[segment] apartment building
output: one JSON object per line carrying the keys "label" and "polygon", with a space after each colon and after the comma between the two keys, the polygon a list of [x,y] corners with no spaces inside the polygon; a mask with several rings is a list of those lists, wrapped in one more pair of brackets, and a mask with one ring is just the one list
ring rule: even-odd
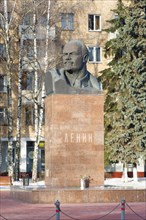
{"label": "apartment building", "polygon": [[[93,75],[98,76],[102,70],[106,68],[109,60],[104,58],[104,46],[107,40],[116,36],[113,34],[109,34],[104,31],[108,26],[107,20],[113,19],[116,15],[110,10],[116,8],[117,0],[85,0],[84,2],[79,0],[57,0],[52,2],[50,9],[51,17],[51,25],[49,31],[49,43],[48,50],[50,55],[55,57],[56,53],[60,52],[65,43],[72,39],[78,39],[84,41],[89,50],[89,60],[87,65],[88,69]],[[33,10],[27,13],[19,20],[21,4],[25,3],[19,0],[13,16],[16,16],[19,22],[16,40],[16,48],[17,53],[15,53],[16,59],[13,66],[12,71],[14,75],[12,82],[12,95],[13,99],[12,103],[13,109],[13,137],[14,147],[13,154],[15,158],[16,123],[17,111],[18,74],[20,62],[22,62],[22,101],[21,142],[21,151],[20,172],[31,172],[32,168],[33,155],[35,135],[34,126],[34,112],[32,99],[34,84],[34,61],[33,63],[34,53],[33,42],[34,36],[32,28],[33,16]],[[4,40],[0,36],[0,106],[0,173],[3,173],[7,171],[7,152],[8,150],[7,145],[8,141],[7,134],[8,130],[7,111],[7,75],[5,71],[4,64],[6,56],[6,50]],[[45,55],[43,50],[46,37],[46,12],[39,16],[39,24],[37,27],[36,36],[38,51],[37,58],[38,56],[39,64],[42,68],[44,67]],[[38,171],[44,170],[44,125],[41,136],[42,138],[39,147],[39,160]],[[14,2],[13,0],[9,0],[8,11],[8,19],[11,19],[12,7]],[[0,20],[0,30],[2,33],[3,23],[3,19],[1,15]],[[0,13],[4,15],[3,11],[1,6]],[[62,64],[54,63],[54,67]],[[20,57],[20,50],[21,52],[21,60]]]}

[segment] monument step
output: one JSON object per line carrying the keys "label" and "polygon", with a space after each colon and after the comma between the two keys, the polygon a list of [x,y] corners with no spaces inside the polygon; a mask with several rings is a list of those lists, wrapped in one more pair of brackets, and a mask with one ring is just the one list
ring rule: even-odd
{"label": "monument step", "polygon": [[136,189],[120,187],[119,188],[113,187],[108,188],[102,187],[97,187],[87,188],[83,190],[79,188],[47,188],[41,189],[22,187],[12,187],[11,189],[11,193],[13,198],[21,200],[25,202],[32,203],[39,203],[54,204],[55,201],[58,200],[63,204],[74,203],[113,203],[111,202],[116,203],[124,199],[128,202],[145,202],[146,194],[146,190],[144,189]]}

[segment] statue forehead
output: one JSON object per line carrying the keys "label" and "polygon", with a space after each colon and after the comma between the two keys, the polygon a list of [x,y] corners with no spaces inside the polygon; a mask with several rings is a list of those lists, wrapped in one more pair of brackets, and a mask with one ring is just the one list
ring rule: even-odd
{"label": "statue forehead", "polygon": [[81,45],[80,45],[75,42],[70,42],[66,44],[63,49],[63,52],[70,52],[74,51],[81,52],[82,48],[81,49]]}

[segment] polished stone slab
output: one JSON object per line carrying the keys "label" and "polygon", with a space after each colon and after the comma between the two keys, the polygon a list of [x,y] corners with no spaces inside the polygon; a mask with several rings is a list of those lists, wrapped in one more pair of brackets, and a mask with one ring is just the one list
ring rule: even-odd
{"label": "polished stone slab", "polygon": [[46,185],[54,187],[76,187],[80,185],[81,176],[90,176],[91,180],[90,185],[93,186],[99,185],[103,185],[104,181],[104,113],[103,109],[104,103],[104,99],[103,94],[52,94],[47,97],[45,101],[45,170],[45,181]]}
{"label": "polished stone slab", "polygon": [[58,200],[63,204],[68,203],[66,204],[73,203],[116,203],[124,199],[128,202],[145,202],[146,200],[146,189],[134,189],[131,187],[106,187],[103,186],[99,187],[92,187],[82,190],[79,188],[48,188],[50,187],[43,188],[39,188],[17,187],[12,187],[11,190],[12,197],[29,203],[43,203],[54,204],[55,201]]}

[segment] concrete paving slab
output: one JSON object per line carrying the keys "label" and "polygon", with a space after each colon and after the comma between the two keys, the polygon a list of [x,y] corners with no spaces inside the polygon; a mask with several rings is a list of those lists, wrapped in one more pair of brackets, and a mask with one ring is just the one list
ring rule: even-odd
{"label": "concrete paving slab", "polygon": [[[23,202],[12,198],[9,190],[1,189],[0,190],[0,220],[48,220],[50,219],[55,220],[57,216],[51,217],[56,214],[56,208],[54,204],[32,204]],[[120,220],[121,218],[121,213],[120,200],[119,203],[100,203],[72,204],[61,204],[61,208],[62,212],[60,214],[60,220],[67,220],[71,219],[82,220],[96,220],[100,219],[107,220]],[[125,219],[128,220],[139,220],[141,219],[146,220],[146,202],[141,202],[143,203],[128,203],[128,207],[126,204],[126,208]]]}

